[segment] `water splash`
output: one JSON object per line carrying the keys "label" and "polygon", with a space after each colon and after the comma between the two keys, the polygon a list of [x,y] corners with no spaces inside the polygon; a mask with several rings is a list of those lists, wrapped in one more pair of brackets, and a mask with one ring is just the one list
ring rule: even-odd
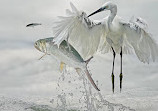
{"label": "water splash", "polygon": [[[60,111],[105,111],[103,110],[110,111],[135,111],[135,110],[121,104],[112,103],[108,101],[104,98],[100,92],[94,91],[93,92],[93,87],[92,89],[91,85],[87,79],[86,80],[85,73],[84,75],[82,71],[82,75],[81,73],[80,77],[74,76],[75,75],[67,71],[67,73],[62,73],[61,78],[60,76],[58,82],[58,86],[57,88],[59,92],[57,98],[56,97],[57,106],[56,104],[56,109]],[[74,84],[75,82],[80,82],[80,84],[78,84],[76,83],[76,86],[72,88],[66,88],[65,86],[66,82],[68,84]],[[74,89],[78,92],[79,93],[75,93]],[[77,79],[80,78],[80,80]],[[54,98],[53,99],[54,101]]]}

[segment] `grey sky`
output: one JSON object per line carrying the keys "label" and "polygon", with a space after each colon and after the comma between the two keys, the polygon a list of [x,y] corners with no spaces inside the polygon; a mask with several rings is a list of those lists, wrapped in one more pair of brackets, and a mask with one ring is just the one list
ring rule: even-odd
{"label": "grey sky", "polygon": [[[0,19],[1,17],[0,25],[1,23],[0,30],[0,39],[3,40],[18,40],[16,39],[23,40],[28,40],[33,41],[38,38],[49,36],[53,36],[51,27],[56,16],[63,15],[65,14],[65,9],[70,8],[69,4],[70,0],[44,0],[46,1],[40,0],[27,0],[29,1],[21,0],[13,0],[15,1],[7,0],[1,0],[0,3]],[[128,19],[132,16],[139,16],[143,18],[149,23],[149,27],[150,31],[154,34],[154,37],[158,40],[156,36],[158,35],[156,29],[158,25],[157,21],[158,19],[158,15],[155,11],[158,9],[156,4],[158,4],[158,0],[138,0],[140,1],[134,0],[129,0],[128,2],[125,0],[120,0],[116,2],[118,6],[118,15],[122,16],[122,18]],[[72,1],[78,9],[83,10],[88,14],[94,11],[100,7],[106,0],[98,0],[100,1],[92,0],[72,0]],[[28,24],[33,22],[39,22],[43,24],[43,26],[42,27],[38,27],[33,29],[24,27]],[[107,15],[108,13],[109,12],[104,12],[99,14],[92,17],[92,18],[96,19],[100,19]]]}

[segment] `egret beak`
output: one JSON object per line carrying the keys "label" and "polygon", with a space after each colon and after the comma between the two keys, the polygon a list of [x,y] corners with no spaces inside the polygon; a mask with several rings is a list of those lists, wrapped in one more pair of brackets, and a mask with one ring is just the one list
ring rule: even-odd
{"label": "egret beak", "polygon": [[92,13],[87,17],[90,17],[91,16],[104,10],[105,9],[101,8],[96,11]]}

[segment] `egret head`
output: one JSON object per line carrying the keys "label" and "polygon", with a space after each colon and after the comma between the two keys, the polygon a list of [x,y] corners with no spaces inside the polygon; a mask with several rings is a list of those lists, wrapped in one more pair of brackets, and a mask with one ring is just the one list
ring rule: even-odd
{"label": "egret head", "polygon": [[106,3],[102,5],[102,7],[96,11],[92,13],[87,17],[89,17],[97,13],[108,10],[113,10],[111,9],[116,8],[116,5],[114,3],[110,2],[106,2]]}

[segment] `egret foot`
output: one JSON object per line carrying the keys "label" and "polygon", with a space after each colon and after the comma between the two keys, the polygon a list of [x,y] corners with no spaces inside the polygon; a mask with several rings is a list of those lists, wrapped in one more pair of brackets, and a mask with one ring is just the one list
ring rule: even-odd
{"label": "egret foot", "polygon": [[114,94],[114,79],[115,77],[113,73],[112,72],[111,78],[112,76],[112,88]]}
{"label": "egret foot", "polygon": [[119,78],[120,76],[120,91],[121,93],[122,86],[122,82],[123,74],[121,72]]}

